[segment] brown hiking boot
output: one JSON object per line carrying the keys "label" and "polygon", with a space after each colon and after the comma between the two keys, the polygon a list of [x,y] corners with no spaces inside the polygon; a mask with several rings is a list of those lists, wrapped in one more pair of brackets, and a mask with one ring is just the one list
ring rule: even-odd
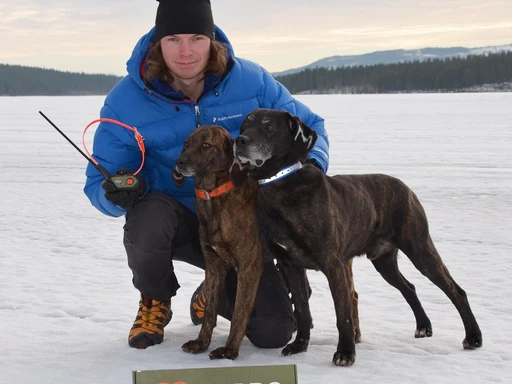
{"label": "brown hiking boot", "polygon": [[164,336],[164,328],[170,321],[172,317],[172,311],[170,307],[170,301],[162,301],[154,300],[142,294],[139,303],[139,309],[135,320],[128,337],[129,345],[134,348],[143,349],[153,345],[162,343]]}

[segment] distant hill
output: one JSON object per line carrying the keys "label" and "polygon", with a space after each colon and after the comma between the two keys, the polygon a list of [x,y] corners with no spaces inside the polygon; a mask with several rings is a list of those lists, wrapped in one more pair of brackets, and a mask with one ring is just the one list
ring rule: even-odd
{"label": "distant hill", "polygon": [[448,48],[427,48],[412,50],[396,50],[378,51],[366,54],[347,56],[332,56],[321,59],[305,66],[280,72],[273,73],[274,76],[282,76],[296,73],[306,69],[325,68],[332,69],[345,67],[366,66],[381,64],[390,64],[403,63],[417,61],[421,62],[429,60],[450,58],[457,57],[463,58],[472,55],[484,55],[494,53],[512,51],[512,44],[505,45],[476,48],[454,47]]}
{"label": "distant hill", "polygon": [[46,95],[52,96],[63,95],[106,95],[110,90],[121,78],[119,76],[100,74],[90,74],[59,71],[51,69],[13,65],[0,64],[0,96],[13,96]]}
{"label": "distant hill", "polygon": [[308,69],[292,74],[275,77],[293,94],[388,93],[449,92],[489,92],[496,91],[503,92],[512,91],[512,50],[494,53],[469,55],[465,57],[450,57],[442,59],[435,58],[430,60],[399,63],[340,67],[332,69],[323,67]]}

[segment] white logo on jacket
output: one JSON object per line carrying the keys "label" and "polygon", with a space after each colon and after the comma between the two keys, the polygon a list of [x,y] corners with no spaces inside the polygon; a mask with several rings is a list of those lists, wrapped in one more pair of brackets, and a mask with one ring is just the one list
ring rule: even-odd
{"label": "white logo on jacket", "polygon": [[213,123],[224,121],[226,120],[238,118],[244,116],[241,114],[237,114],[235,115],[231,115],[219,117],[213,117]]}

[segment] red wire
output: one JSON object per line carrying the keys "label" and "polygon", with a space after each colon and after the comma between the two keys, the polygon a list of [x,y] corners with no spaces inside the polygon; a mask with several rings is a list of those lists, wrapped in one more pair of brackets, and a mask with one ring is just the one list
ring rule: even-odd
{"label": "red wire", "polygon": [[90,122],[83,130],[82,139],[83,146],[87,154],[93,162],[94,164],[99,165],[98,161],[94,158],[87,148],[85,140],[85,134],[88,128],[95,123],[104,122],[112,123],[133,131],[136,140],[142,155],[141,165],[132,175],[136,175],[142,170],[145,160],[145,152],[144,139],[135,127],[132,127],[121,122],[113,119],[105,118],[100,118]]}

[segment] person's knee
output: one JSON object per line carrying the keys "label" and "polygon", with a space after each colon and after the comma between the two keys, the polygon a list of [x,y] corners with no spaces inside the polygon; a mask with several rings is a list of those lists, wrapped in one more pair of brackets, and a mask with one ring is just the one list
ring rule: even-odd
{"label": "person's knee", "polygon": [[251,341],[251,343],[260,348],[277,348],[284,347],[291,339],[293,332],[293,318],[283,317],[280,321],[276,321],[264,318],[251,318],[248,325],[246,333],[247,338]]}
{"label": "person's knee", "polygon": [[141,249],[149,248],[156,250],[170,247],[175,231],[175,227],[177,224],[177,216],[175,207],[168,201],[160,196],[155,196],[149,195],[145,199],[136,204],[128,213],[126,223],[124,227],[124,239],[125,245],[129,245]]}

